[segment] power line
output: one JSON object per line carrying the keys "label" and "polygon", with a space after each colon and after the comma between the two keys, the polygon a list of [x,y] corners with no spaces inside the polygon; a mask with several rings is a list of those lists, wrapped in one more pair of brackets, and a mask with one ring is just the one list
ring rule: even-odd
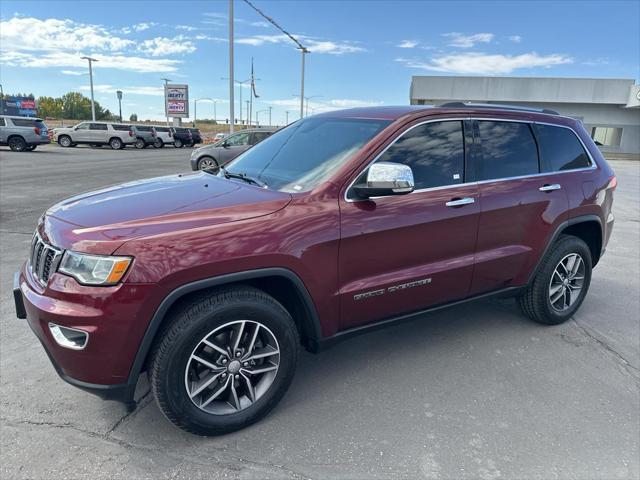
{"label": "power line", "polygon": [[246,3],[252,8],[260,15],[282,32],[290,38],[298,47],[300,49],[305,53],[309,52],[307,48],[302,45],[296,38],[282,27],[271,17],[266,14],[248,0],[244,0],[245,4]]}

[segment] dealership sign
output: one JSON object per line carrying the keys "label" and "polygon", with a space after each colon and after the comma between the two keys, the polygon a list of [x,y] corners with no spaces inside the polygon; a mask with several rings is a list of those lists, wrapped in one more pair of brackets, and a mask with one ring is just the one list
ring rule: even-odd
{"label": "dealership sign", "polygon": [[189,108],[188,85],[182,84],[166,84],[164,89],[165,95],[165,111],[167,116],[184,118],[189,116]]}
{"label": "dealership sign", "polygon": [[6,96],[0,100],[0,113],[7,115],[26,116],[34,117],[37,115],[36,102],[33,97],[26,97]]}

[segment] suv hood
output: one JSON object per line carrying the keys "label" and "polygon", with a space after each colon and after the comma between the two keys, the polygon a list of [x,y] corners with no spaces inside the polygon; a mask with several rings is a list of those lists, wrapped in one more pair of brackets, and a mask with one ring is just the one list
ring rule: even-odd
{"label": "suv hood", "polygon": [[91,253],[110,254],[126,241],[135,238],[232,222],[270,214],[284,208],[291,200],[291,194],[258,188],[238,181],[227,180],[202,172],[174,175],[131,182],[75,196],[54,205],[46,212],[39,230],[55,246]]}

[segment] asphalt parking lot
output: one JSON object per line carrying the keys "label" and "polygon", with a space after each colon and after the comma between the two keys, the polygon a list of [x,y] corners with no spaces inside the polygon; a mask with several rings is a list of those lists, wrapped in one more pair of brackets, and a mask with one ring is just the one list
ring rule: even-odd
{"label": "asphalt parking lot", "polygon": [[0,149],[1,256],[0,363],[0,477],[4,479],[114,478],[119,479],[315,478],[538,479],[637,479],[640,475],[640,253],[640,162],[612,162],[619,182],[614,209],[617,221],[608,251],[594,273],[589,295],[573,320],[557,327],[542,327],[522,317],[513,300],[487,300],[446,310],[344,342],[318,355],[303,354],[294,384],[278,407],[263,421],[243,431],[217,438],[202,438],[181,432],[166,421],[142,385],[140,407],[130,414],[119,403],[105,402],[60,381],[44,352],[25,322],[15,318],[11,289],[12,275],[24,260],[37,218],[51,204],[72,194],[128,180],[187,171],[190,149],[64,149],[51,145],[26,154]]}

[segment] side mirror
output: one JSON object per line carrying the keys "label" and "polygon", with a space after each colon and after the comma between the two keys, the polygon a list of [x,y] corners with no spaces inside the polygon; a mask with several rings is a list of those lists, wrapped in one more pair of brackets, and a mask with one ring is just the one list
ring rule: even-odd
{"label": "side mirror", "polygon": [[415,186],[413,173],[410,167],[406,165],[393,162],[380,162],[372,164],[367,171],[364,181],[356,184],[352,187],[359,198],[366,199],[372,197],[382,196],[401,195],[407,194],[413,192]]}
{"label": "side mirror", "polygon": [[221,145],[224,148],[229,148],[230,146],[227,141],[223,141]]}

